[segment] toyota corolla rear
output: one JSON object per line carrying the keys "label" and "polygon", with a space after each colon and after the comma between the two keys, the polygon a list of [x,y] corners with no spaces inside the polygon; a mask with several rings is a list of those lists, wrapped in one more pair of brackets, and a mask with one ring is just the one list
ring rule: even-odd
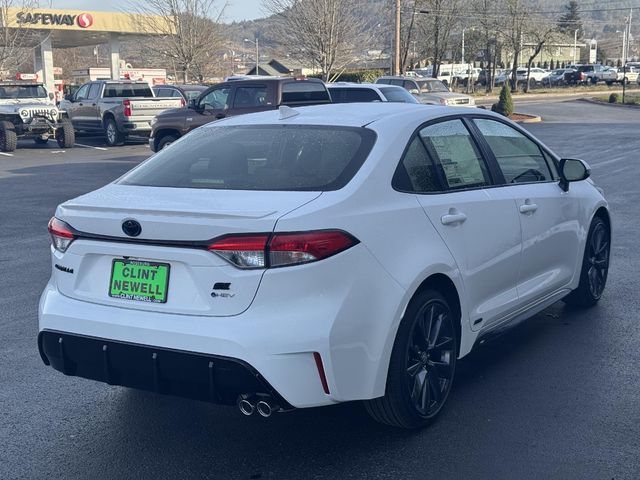
{"label": "toyota corolla rear", "polygon": [[[323,214],[322,195],[337,195],[365,162],[376,142],[376,134],[366,127],[275,124],[237,125],[225,126],[225,121],[193,132],[108,186],[60,205],[48,226],[52,239],[52,276],[41,298],[39,348],[44,361],[63,373],[109,383],[227,404],[247,399],[252,409],[256,398],[266,400],[270,409],[322,405],[339,401],[370,397],[380,381],[373,372],[380,352],[369,352],[367,341],[358,340],[374,332],[354,332],[354,319],[396,314],[374,295],[402,295],[399,288],[352,231]],[[294,231],[278,229],[279,221],[305,205],[310,212],[304,224],[315,226]]]}

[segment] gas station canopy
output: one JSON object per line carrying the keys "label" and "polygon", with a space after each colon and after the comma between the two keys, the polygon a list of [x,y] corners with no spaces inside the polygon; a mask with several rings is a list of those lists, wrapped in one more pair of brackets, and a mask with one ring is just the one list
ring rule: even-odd
{"label": "gas station canopy", "polygon": [[2,23],[6,28],[27,29],[37,31],[33,38],[29,37],[29,44],[22,45],[34,47],[34,62],[36,72],[51,92],[54,82],[52,48],[68,48],[82,46],[93,46],[99,44],[110,44],[111,75],[113,79],[120,79],[119,43],[121,39],[159,35],[165,35],[172,31],[164,17],[114,12],[94,12],[75,10],[39,8],[25,9],[9,7],[6,11],[6,18],[2,19]]}

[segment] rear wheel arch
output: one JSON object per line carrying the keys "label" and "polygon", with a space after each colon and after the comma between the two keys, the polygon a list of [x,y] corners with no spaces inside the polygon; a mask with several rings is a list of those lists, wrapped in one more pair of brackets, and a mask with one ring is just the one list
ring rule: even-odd
{"label": "rear wheel arch", "polygon": [[441,273],[435,273],[426,278],[418,287],[412,296],[407,305],[423,291],[428,290],[435,290],[444,296],[454,313],[456,320],[455,324],[456,330],[458,349],[460,348],[460,342],[462,331],[462,312],[460,300],[460,295],[456,286],[449,276]]}

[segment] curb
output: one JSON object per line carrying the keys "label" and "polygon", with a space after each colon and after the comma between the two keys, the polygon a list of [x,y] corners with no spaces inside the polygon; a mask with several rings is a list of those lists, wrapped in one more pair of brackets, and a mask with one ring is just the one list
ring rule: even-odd
{"label": "curb", "polygon": [[542,117],[535,115],[526,114],[515,112],[514,113],[516,114],[529,117],[529,118],[518,120],[511,120],[517,123],[538,123],[542,121]]}
{"label": "curb", "polygon": [[640,108],[640,105],[622,104],[605,102],[603,101],[596,100],[592,98],[582,98],[577,100],[581,101],[602,106],[607,106],[621,108],[627,108],[636,109]]}

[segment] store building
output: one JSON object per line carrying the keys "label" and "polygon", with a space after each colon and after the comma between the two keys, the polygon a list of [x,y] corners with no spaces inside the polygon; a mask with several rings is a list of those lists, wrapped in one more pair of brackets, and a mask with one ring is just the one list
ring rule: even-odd
{"label": "store building", "polygon": [[153,17],[133,14],[113,12],[93,12],[78,10],[36,8],[30,9],[10,8],[6,9],[6,18],[1,19],[4,28],[24,28],[36,31],[30,45],[34,50],[34,65],[38,80],[43,82],[51,92],[55,88],[52,48],[69,48],[83,46],[94,46],[100,44],[108,44],[110,53],[110,79],[121,79],[120,44],[121,40],[126,39],[141,38],[166,34],[169,28],[157,28],[158,25],[166,26],[161,17]]}

